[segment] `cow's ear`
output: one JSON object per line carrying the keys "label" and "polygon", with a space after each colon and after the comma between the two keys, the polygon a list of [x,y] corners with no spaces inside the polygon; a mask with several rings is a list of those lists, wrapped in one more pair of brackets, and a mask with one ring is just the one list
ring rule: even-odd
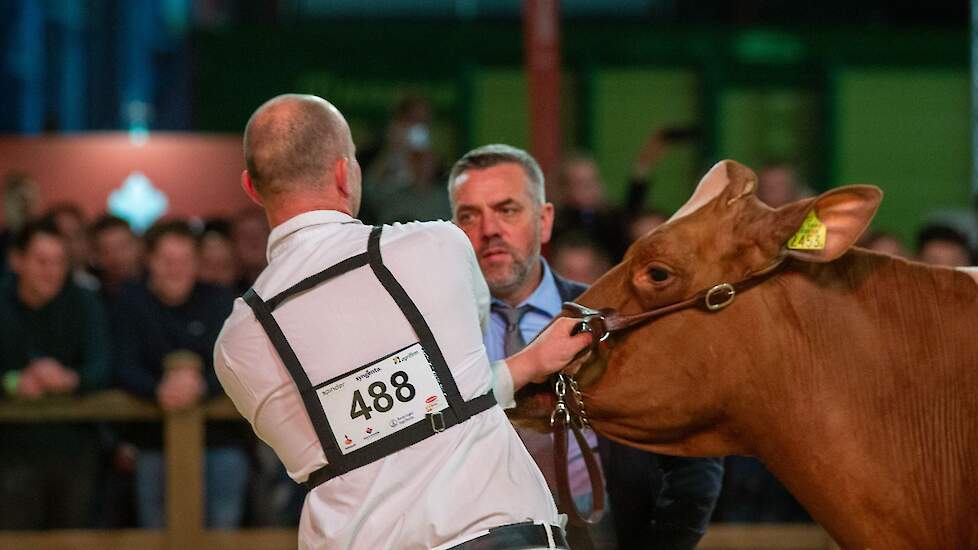
{"label": "cow's ear", "polygon": [[723,160],[714,165],[701,180],[690,199],[678,210],[674,213],[670,220],[682,217],[694,212],[722,195],[727,204],[739,198],[754,192],[756,188],[757,177],[749,168],[733,160]]}
{"label": "cow's ear", "polygon": [[814,262],[827,262],[835,260],[849,250],[868,227],[880,204],[883,194],[878,187],[867,185],[852,185],[831,190],[813,199],[807,199],[789,204],[777,210],[780,228],[778,232],[788,255],[802,260]]}

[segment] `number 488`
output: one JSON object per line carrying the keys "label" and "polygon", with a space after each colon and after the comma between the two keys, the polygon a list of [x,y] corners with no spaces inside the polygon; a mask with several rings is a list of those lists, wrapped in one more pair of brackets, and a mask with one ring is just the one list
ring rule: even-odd
{"label": "number 488", "polygon": [[351,420],[362,416],[367,420],[371,420],[371,411],[386,412],[392,409],[394,405],[394,398],[401,402],[405,403],[412,400],[416,394],[416,388],[408,382],[408,374],[404,371],[397,371],[391,375],[390,382],[394,389],[394,397],[389,394],[387,384],[381,381],[377,381],[370,384],[367,389],[368,395],[373,398],[373,407],[367,405],[359,389],[354,391],[350,414]]}

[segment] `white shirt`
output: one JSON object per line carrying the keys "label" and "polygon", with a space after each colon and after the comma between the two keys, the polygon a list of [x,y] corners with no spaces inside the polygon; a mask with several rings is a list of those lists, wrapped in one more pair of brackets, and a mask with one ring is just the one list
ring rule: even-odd
{"label": "white shirt", "polygon": [[[543,478],[499,406],[469,418],[469,420],[407,448],[317,486],[306,498],[299,527],[299,548],[400,549],[431,548],[495,526],[531,520],[558,523],[558,514]],[[479,321],[488,319],[489,293],[468,240],[460,230],[447,221],[386,225],[380,241],[383,261],[421,311],[442,351],[464,400],[471,400],[492,388],[501,404],[512,405],[512,381],[504,362],[497,363],[494,374],[486,355]],[[419,338],[367,265],[289,299],[273,313],[314,386],[416,342]],[[224,389],[259,437],[274,449],[294,480],[301,482],[327,461],[293,381],[249,307],[239,298],[216,344],[214,365]],[[266,300],[299,281],[349,257],[365,252],[370,228],[335,210],[302,213],[275,228],[269,236],[269,264],[253,287]]]}

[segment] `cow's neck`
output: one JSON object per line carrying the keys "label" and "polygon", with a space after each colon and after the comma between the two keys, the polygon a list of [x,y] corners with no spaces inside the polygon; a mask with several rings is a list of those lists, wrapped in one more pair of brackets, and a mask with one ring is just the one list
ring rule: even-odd
{"label": "cow's neck", "polygon": [[[978,405],[960,399],[969,392],[954,391],[953,384],[978,384],[973,362],[978,353],[974,334],[978,309],[975,287],[960,273],[937,271],[918,265],[855,251],[833,264],[818,266],[795,266],[762,292],[740,298],[762,308],[777,304],[785,315],[760,328],[777,343],[767,347],[753,367],[764,369],[754,375],[765,377],[762,385],[746,381],[750,394],[731,429],[787,486],[812,515],[846,547],[958,546],[962,541],[919,538],[930,535],[905,531],[907,525],[919,525],[923,513],[935,533],[951,531],[955,515],[978,487],[962,477],[978,437],[978,431],[963,424],[975,421]],[[939,491],[956,491],[935,496],[935,479],[946,482]],[[964,434],[963,441],[947,441],[952,433]],[[970,339],[961,333],[970,329]]]}

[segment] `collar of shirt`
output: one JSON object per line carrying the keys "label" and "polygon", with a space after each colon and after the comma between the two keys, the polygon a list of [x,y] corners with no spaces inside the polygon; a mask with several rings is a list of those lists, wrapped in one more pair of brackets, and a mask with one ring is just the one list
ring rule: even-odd
{"label": "collar of shirt", "polygon": [[272,229],[269,235],[267,249],[267,259],[269,263],[275,257],[288,237],[302,229],[312,226],[330,223],[361,223],[360,221],[342,212],[331,210],[314,210],[297,215],[293,217]]}
{"label": "collar of shirt", "polygon": [[[530,305],[531,309],[520,321],[519,327],[526,342],[530,342],[561,310],[562,302],[552,273],[547,262],[541,258],[543,269],[541,282],[530,296],[518,305]],[[505,331],[505,322],[500,314],[493,313],[487,326],[483,338],[490,360],[495,361],[505,358],[503,342]],[[493,298],[493,303],[504,304],[499,300]]]}
{"label": "collar of shirt", "polygon": [[[540,261],[542,265],[542,278],[540,283],[531,295],[517,306],[529,305],[535,310],[552,318],[556,316],[560,313],[562,306],[560,295],[548,263],[545,259],[541,258]],[[500,300],[493,298],[492,301],[495,304],[505,304]]]}

